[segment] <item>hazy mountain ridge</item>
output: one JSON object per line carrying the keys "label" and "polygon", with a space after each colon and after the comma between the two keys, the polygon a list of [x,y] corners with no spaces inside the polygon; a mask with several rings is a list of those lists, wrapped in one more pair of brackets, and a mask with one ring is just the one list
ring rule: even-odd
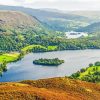
{"label": "hazy mountain ridge", "polygon": [[97,21],[100,20],[100,11],[74,11],[69,13],[72,14],[70,13],[74,14],[86,17],[97,20]]}
{"label": "hazy mountain ridge", "polygon": [[88,32],[91,33],[100,32],[100,22],[96,22],[96,23],[91,24],[85,27],[83,27],[76,30],[78,31]]}
{"label": "hazy mountain ridge", "polygon": [[89,24],[92,20],[90,18],[79,15],[72,14],[66,13],[60,12],[62,11],[56,11],[58,10],[54,11],[49,9],[50,10],[46,9],[48,10],[42,9],[34,9],[21,7],[11,6],[2,6],[1,4],[0,9],[3,10],[14,10],[23,12],[28,14],[32,16],[34,16],[40,20],[44,25],[50,29],[57,31],[65,31],[74,30],[80,27],[83,27],[89,25]]}
{"label": "hazy mountain ridge", "polygon": [[79,15],[72,14],[64,13],[59,10],[57,11],[58,10],[53,11],[51,8],[51,10],[39,9],[26,8],[17,6],[6,6],[0,5],[0,10],[10,10],[19,11],[29,14],[29,15],[37,17],[37,18],[48,17],[62,18],[66,18],[67,20],[67,18],[71,20],[72,19],[74,18],[75,21],[75,19],[77,20],[81,19],[79,20],[84,20],[85,17],[87,20],[90,20],[86,18],[89,18],[87,17],[86,17]]}

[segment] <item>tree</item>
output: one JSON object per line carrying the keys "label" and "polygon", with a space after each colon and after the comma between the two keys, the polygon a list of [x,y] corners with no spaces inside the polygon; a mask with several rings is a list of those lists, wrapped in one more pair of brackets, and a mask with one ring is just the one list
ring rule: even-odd
{"label": "tree", "polygon": [[89,67],[92,67],[94,65],[91,63],[90,62]]}
{"label": "tree", "polygon": [[95,61],[95,66],[100,66],[100,62],[98,60],[96,63]]}

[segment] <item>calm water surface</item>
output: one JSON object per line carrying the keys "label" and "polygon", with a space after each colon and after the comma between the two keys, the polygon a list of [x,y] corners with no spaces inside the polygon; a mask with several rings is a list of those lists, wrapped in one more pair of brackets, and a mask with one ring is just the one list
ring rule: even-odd
{"label": "calm water surface", "polygon": [[[21,60],[15,63],[12,63],[8,64],[8,71],[4,73],[2,77],[1,76],[0,81],[4,82],[5,81],[18,81],[23,80],[38,79],[54,77],[63,76],[67,75],[68,76],[84,67],[87,67],[89,63],[93,62],[100,61],[100,50],[73,50],[69,51],[70,50],[66,51],[57,51],[53,52],[39,53],[32,53],[28,54]],[[61,65],[57,66],[47,66],[35,65],[33,64],[33,60],[41,58],[56,58],[57,56],[60,59],[66,60],[64,61],[66,62]]]}

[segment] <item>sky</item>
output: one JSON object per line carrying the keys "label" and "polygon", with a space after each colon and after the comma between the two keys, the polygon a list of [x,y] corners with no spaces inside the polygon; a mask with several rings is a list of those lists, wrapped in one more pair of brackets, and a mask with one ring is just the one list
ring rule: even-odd
{"label": "sky", "polygon": [[37,8],[35,9],[40,8],[49,8],[63,10],[100,10],[100,0],[0,0],[0,5],[7,5],[16,6],[20,6],[32,8]]}

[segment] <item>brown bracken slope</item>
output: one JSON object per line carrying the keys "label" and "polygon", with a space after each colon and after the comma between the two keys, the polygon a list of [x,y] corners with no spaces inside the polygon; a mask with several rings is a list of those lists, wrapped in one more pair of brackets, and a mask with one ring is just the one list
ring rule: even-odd
{"label": "brown bracken slope", "polygon": [[13,11],[4,11],[0,10],[0,24],[1,26],[5,26],[8,27],[6,26],[11,27],[12,25],[12,27],[16,26],[14,27],[22,26],[20,25],[25,26],[30,26],[31,27],[37,24],[38,24],[38,23],[37,19],[26,14],[21,12]]}
{"label": "brown bracken slope", "polygon": [[0,35],[1,33],[6,34],[13,34],[16,29],[17,32],[21,31],[21,34],[24,30],[24,32],[27,31],[32,30],[33,32],[37,32],[37,30],[43,30],[41,28],[41,24],[35,17],[27,15],[27,14],[21,12],[13,11],[1,11],[0,9]]}
{"label": "brown bracken slope", "polygon": [[48,79],[43,79],[34,81],[30,80],[19,82],[4,83],[0,83],[0,100],[100,100],[100,85],[98,84],[91,83],[79,81],[80,80],[74,80],[67,78],[52,78]]}

